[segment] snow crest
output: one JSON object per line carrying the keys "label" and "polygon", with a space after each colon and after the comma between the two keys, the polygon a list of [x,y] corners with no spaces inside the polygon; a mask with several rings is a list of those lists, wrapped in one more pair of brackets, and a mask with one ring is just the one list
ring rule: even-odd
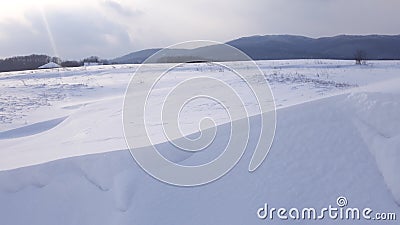
{"label": "snow crest", "polygon": [[400,95],[396,94],[378,93],[356,93],[348,96],[348,104],[355,115],[355,119],[354,121],[362,137],[371,153],[375,158],[378,167],[383,176],[388,187],[393,194],[396,201],[400,206],[400,175],[399,177],[400,166]]}

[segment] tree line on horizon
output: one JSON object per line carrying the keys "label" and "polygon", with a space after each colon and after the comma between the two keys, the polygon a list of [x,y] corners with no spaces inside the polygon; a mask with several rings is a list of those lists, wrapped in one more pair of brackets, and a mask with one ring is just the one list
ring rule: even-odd
{"label": "tree line on horizon", "polygon": [[[75,60],[67,60],[63,61],[60,57],[53,57],[46,55],[41,55],[33,54],[26,56],[17,56],[4,59],[0,59],[0,72],[22,71],[25,70],[33,70],[37,69],[41,66],[46,64],[50,62],[54,62],[62,67],[78,67],[83,66],[87,63],[98,63],[102,65],[119,64],[118,62],[105,60],[100,58],[96,56],[91,56],[83,59],[79,61]],[[189,62],[207,62],[207,59],[201,60],[194,60],[195,58],[191,58],[189,54],[189,56],[183,56],[163,57],[157,60],[157,63],[166,63]],[[353,54],[353,59],[355,60],[357,65],[361,65],[366,64],[367,57],[367,53],[362,50],[358,50]]]}
{"label": "tree line on horizon", "polygon": [[53,57],[46,55],[33,54],[26,56],[18,56],[2,59],[0,59],[0,72],[9,72],[13,71],[32,70],[37,69],[41,66],[46,64],[50,62],[54,62],[62,67],[76,67],[83,66],[85,62],[94,63],[99,63],[103,65],[108,65],[110,61],[98,58],[97,56],[91,56],[83,59],[79,61],[73,60],[67,60],[63,61],[60,57]]}

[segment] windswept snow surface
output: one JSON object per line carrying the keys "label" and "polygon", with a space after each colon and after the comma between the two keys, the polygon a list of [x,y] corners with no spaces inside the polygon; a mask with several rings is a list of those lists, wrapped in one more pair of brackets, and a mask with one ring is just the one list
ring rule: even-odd
{"label": "windswept snow surface", "polygon": [[[327,219],[314,221],[304,220],[259,220],[256,211],[266,203],[272,207],[300,208],[307,207],[323,208],[331,205],[336,206],[336,197],[343,196],[347,197],[349,207],[370,208],[377,212],[394,212],[400,217],[400,113],[400,61],[371,62],[366,66],[355,66],[351,61],[311,60],[292,60],[288,61],[263,61],[257,62],[270,83],[277,106],[277,129],[274,143],[264,163],[253,173],[248,173],[248,166],[253,152],[247,150],[237,166],[224,177],[211,184],[189,188],[171,186],[156,180],[145,173],[133,160],[126,146],[122,129],[122,106],[124,93],[130,79],[136,69],[137,65],[104,66],[70,69],[43,70],[7,73],[0,74],[0,171],[0,224],[223,224],[278,224],[289,223],[302,224],[318,223],[327,224],[371,224],[379,222],[375,220],[335,220]],[[184,131],[188,134],[198,131],[196,118],[201,118],[210,114],[216,119],[220,136],[228,133],[226,116],[219,106],[201,103],[184,109]],[[178,152],[168,152],[170,145],[159,138],[158,147],[166,152],[169,159],[184,165],[193,165],[211,161],[219,154],[224,143],[217,143],[205,151],[196,153]],[[188,74],[207,73],[223,77],[229,72],[206,64],[189,64],[176,69],[155,92],[160,96],[166,95],[169,85],[185,78]],[[256,126],[260,124],[256,117],[251,117],[250,122]],[[256,139],[249,139],[249,149],[253,149]],[[384,221],[385,224],[398,224],[398,221]],[[157,70],[159,66],[154,65],[152,69]]]}

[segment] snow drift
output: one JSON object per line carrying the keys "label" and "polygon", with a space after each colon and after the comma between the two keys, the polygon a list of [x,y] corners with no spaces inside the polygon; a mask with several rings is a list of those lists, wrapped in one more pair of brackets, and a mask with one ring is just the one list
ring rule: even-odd
{"label": "snow drift", "polygon": [[[366,75],[359,74],[333,77],[338,82],[349,82],[355,80],[359,84],[371,83],[366,86],[332,92],[320,80],[316,83],[295,75],[287,76],[282,71],[278,78],[272,80],[280,85],[272,85],[280,106],[277,111],[277,128],[274,142],[266,161],[254,172],[248,173],[248,164],[254,152],[246,151],[239,163],[229,174],[214,182],[203,186],[188,188],[168,185],[149,176],[135,163],[126,147],[121,142],[118,126],[120,100],[115,91],[104,90],[112,95],[99,101],[80,100],[68,106],[63,105],[56,113],[71,115],[56,126],[57,120],[39,120],[55,127],[32,136],[0,140],[3,170],[0,174],[0,219],[8,224],[191,224],[285,224],[289,222],[299,224],[321,223],[326,224],[372,224],[380,221],[351,220],[347,221],[322,220],[312,221],[304,220],[286,221],[280,220],[266,221],[257,219],[256,211],[266,203],[275,207],[322,207],[336,204],[336,198],[343,195],[347,198],[349,207],[370,208],[377,212],[394,212],[400,215],[400,182],[398,177],[400,154],[399,150],[400,142],[400,98],[399,79],[387,74],[379,78],[367,75],[372,72],[362,68]],[[171,159],[181,164],[192,165],[210,161],[217,156],[221,141],[206,151],[195,153],[171,151],[169,143],[161,143],[157,146]],[[299,98],[299,94],[312,93],[305,90],[313,91],[315,99]],[[217,127],[222,134],[227,132],[228,126],[222,124]],[[256,127],[259,123],[257,117],[251,117],[250,122]],[[334,95],[330,97],[315,94],[322,91]],[[250,138],[249,149],[255,144],[255,140]],[[296,94],[296,101],[290,102],[290,96]],[[397,221],[385,221],[384,224],[397,224]],[[356,71],[356,68],[348,68],[347,73]],[[11,133],[3,133],[3,137],[10,137]],[[369,81],[356,78],[370,77]],[[299,70],[311,70],[294,66]]]}

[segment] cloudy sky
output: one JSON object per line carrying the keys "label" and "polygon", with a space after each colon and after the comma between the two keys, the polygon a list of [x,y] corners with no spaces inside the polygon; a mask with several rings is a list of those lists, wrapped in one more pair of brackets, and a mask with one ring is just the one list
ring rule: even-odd
{"label": "cloudy sky", "polygon": [[400,34],[400,15],[398,11],[400,7],[400,1],[396,0],[250,0],[195,0],[77,0],[1,0],[0,15],[0,58],[4,57],[37,53],[56,55],[64,59],[78,59],[92,55],[97,55],[103,58],[113,58],[130,52],[147,48],[162,47],[189,40],[213,40],[223,42],[243,36],[271,34],[295,34],[313,37],[330,36],[340,34]]}

